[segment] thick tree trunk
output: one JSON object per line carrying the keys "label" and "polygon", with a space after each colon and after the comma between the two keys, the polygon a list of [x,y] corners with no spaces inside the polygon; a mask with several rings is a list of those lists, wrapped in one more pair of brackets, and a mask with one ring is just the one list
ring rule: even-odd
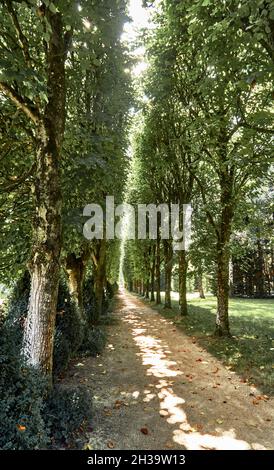
{"label": "thick tree trunk", "polygon": [[60,269],[59,262],[61,246],[61,207],[59,161],[59,150],[52,143],[52,135],[49,139],[47,132],[44,137],[43,147],[39,151],[37,162],[37,171],[35,183],[36,215],[35,219],[33,249],[32,259],[29,265],[31,277],[31,286],[28,313],[25,327],[23,345],[23,354],[30,365],[40,368],[45,375],[51,376],[52,366],[53,338],[54,333]]}
{"label": "thick tree trunk", "polygon": [[215,336],[230,336],[229,317],[228,309],[229,301],[229,269],[230,253],[229,246],[233,216],[232,195],[231,197],[232,185],[232,181],[225,179],[221,182],[221,204],[222,208],[221,219],[217,244],[217,306],[216,325]]}
{"label": "thick tree trunk", "polygon": [[229,252],[227,247],[218,245],[217,268],[217,306],[216,329],[215,334],[218,336],[230,336],[229,319],[228,313],[229,295]]}
{"label": "thick tree trunk", "polygon": [[231,258],[229,261],[229,298],[233,298],[234,296],[234,287],[233,270],[233,262]]}
{"label": "thick tree trunk", "polygon": [[95,319],[95,323],[97,322],[102,314],[103,302],[104,294],[104,290],[106,278],[106,240],[104,239],[98,241],[98,244],[96,256],[96,262],[94,268],[94,286],[96,305]]}
{"label": "thick tree trunk", "polygon": [[69,285],[70,293],[76,304],[79,310],[82,319],[84,319],[83,293],[83,286],[85,274],[86,263],[83,257],[78,257],[73,253],[68,256],[66,262],[66,270],[68,274],[69,281]]}
{"label": "thick tree trunk", "polygon": [[157,246],[153,245],[152,258],[151,274],[150,289],[150,300],[154,302],[155,300],[155,294],[154,290],[155,288],[155,273],[156,255],[156,247]]}
{"label": "thick tree trunk", "polygon": [[171,302],[171,291],[172,271],[172,267],[173,253],[172,246],[169,240],[164,240],[163,245],[164,243],[164,247],[165,269],[165,302],[164,307],[166,308],[170,308],[172,307]]}
{"label": "thick tree trunk", "polygon": [[28,363],[40,369],[51,381],[52,367],[53,339],[54,334],[59,280],[61,241],[61,202],[60,159],[65,123],[65,52],[61,14],[49,14],[48,19],[52,29],[52,33],[47,56],[48,78],[48,103],[45,110],[45,115],[41,117],[37,129],[37,141],[38,145],[36,174],[34,188],[34,192],[36,212],[33,234],[33,247],[32,258],[29,266],[31,277],[31,287],[29,305],[24,334],[23,345],[23,353]]}
{"label": "thick tree trunk", "polygon": [[187,274],[188,264],[187,260],[186,253],[183,249],[179,253],[179,296],[180,314],[183,316],[187,316],[188,312],[187,299]]}
{"label": "thick tree trunk", "polygon": [[156,303],[157,305],[161,304],[161,246],[159,230],[158,229],[158,233],[156,247],[156,263],[155,267],[156,281]]}

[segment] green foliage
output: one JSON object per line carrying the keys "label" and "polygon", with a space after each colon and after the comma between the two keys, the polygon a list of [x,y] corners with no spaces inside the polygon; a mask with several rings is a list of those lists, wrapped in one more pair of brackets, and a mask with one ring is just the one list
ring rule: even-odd
{"label": "green foliage", "polygon": [[53,365],[54,373],[58,375],[67,369],[70,360],[80,347],[84,337],[84,326],[75,302],[71,299],[67,285],[64,279],[62,279],[59,286],[57,309],[56,325],[54,342]]}
{"label": "green foliage", "polygon": [[28,272],[26,271],[23,275],[14,285],[10,295],[8,301],[7,313],[4,325],[4,333],[11,343],[16,351],[20,350],[22,342],[24,323],[26,317],[28,305],[30,288],[30,277]]}
{"label": "green foliage", "polygon": [[82,430],[84,426],[89,424],[92,416],[92,399],[90,394],[87,389],[82,387],[66,388],[57,385],[51,392],[46,402],[43,414],[51,440],[52,447],[72,442],[78,432]]}
{"label": "green foliage", "polygon": [[[268,177],[273,161],[272,139],[273,135],[273,99],[274,49],[270,31],[273,24],[271,2],[249,2],[226,1],[220,2],[197,0],[174,1],[162,0],[156,8],[153,26],[146,34],[147,57],[149,67],[142,84],[142,92],[147,97],[137,118],[134,131],[132,173],[129,180],[129,201],[142,202],[191,203],[194,209],[193,222],[193,243],[187,258],[194,272],[209,274],[215,284],[217,268],[224,274],[218,280],[219,291],[228,300],[229,259],[231,251],[232,236],[240,206],[252,193],[255,187],[265,183],[269,192],[271,186]],[[128,284],[135,279],[146,280],[149,269],[147,243],[138,241],[126,244],[127,265],[125,272]],[[218,312],[222,309],[219,301]]]}
{"label": "green foliage", "polygon": [[96,301],[94,291],[94,282],[92,276],[86,276],[86,278],[84,282],[83,291],[83,300],[85,315],[86,316],[88,325],[91,326],[94,324],[94,318],[96,306]]}
{"label": "green foliage", "polygon": [[12,330],[11,326],[3,325],[0,332],[0,366],[1,370],[0,379],[0,418],[1,422],[0,433],[0,448],[8,450],[22,450],[43,448],[47,443],[47,433],[45,429],[42,415],[43,405],[43,401],[45,394],[46,384],[38,372],[27,367],[22,361],[20,355],[20,345],[18,327],[15,322],[15,334]]}
{"label": "green foliage", "polygon": [[105,332],[102,328],[98,326],[93,326],[95,327],[89,327],[86,332],[85,337],[82,344],[79,352],[84,355],[87,356],[91,356],[95,357],[100,354],[101,354],[105,347],[107,339],[107,336]]}
{"label": "green foliage", "polygon": [[[84,421],[90,419],[91,409],[91,400],[84,390],[64,390],[54,389],[49,397],[47,397],[47,384],[38,371],[32,370],[22,362],[21,349],[24,320],[26,315],[29,293],[29,276],[26,272],[22,279],[17,282],[10,297],[7,317],[0,331],[0,364],[1,368],[0,381],[0,394],[1,398],[0,409],[1,428],[0,435],[0,449],[38,449],[47,447],[51,439],[52,444],[68,442],[72,438]],[[60,284],[58,299],[58,311],[54,349],[54,374],[62,374],[68,365],[70,359],[79,347],[83,339],[83,326],[79,319],[79,315],[73,301],[71,301],[64,278]],[[95,332],[91,337],[88,346],[95,355],[100,352],[103,346],[103,333]]]}

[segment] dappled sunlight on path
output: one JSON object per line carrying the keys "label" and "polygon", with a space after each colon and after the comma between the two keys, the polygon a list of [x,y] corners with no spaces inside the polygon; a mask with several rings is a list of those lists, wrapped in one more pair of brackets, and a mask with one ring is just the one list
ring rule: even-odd
{"label": "dappled sunlight on path", "polygon": [[[247,441],[238,437],[235,429],[228,420],[225,426],[222,419],[218,419],[219,413],[216,409],[214,425],[207,425],[207,421],[212,423],[211,412],[203,402],[206,398],[204,393],[200,392],[200,396],[196,394],[196,401],[200,401],[203,409],[202,416],[206,416],[203,425],[194,426],[186,411],[187,399],[183,389],[188,387],[184,383],[186,372],[174,358],[170,350],[171,346],[178,346],[178,339],[176,335],[185,336],[180,332],[176,331],[171,323],[160,316],[136,298],[128,294],[123,294],[123,306],[120,319],[129,326],[131,334],[138,348],[137,356],[141,358],[142,363],[146,370],[146,375],[155,379],[149,386],[149,390],[144,391],[145,396],[144,401],[154,400],[154,407],[157,403],[154,398],[158,398],[158,410],[155,409],[168,424],[174,426],[173,432],[173,441],[187,449],[240,449],[265,448],[261,443]],[[199,385],[198,363],[192,373],[197,374],[196,381]],[[201,388],[205,390],[204,377],[201,373]],[[239,413],[242,407],[238,407],[233,414]],[[210,365],[207,353],[207,360],[203,363]],[[196,348],[192,343],[189,347]],[[188,360],[185,354],[183,359]],[[190,342],[189,338],[184,340]],[[223,368],[220,363],[218,367]]]}
{"label": "dappled sunlight on path", "polygon": [[87,437],[87,444],[93,449],[163,450],[168,449],[178,450],[245,449],[274,449],[274,400],[253,400],[261,392],[245,382],[229,368],[224,365],[200,346],[196,338],[188,336],[169,320],[164,318],[140,299],[126,292],[119,292],[112,323],[108,328],[108,343],[103,354],[96,358],[84,358],[76,362],[70,376],[72,384],[84,384],[93,393],[93,417],[92,430]]}

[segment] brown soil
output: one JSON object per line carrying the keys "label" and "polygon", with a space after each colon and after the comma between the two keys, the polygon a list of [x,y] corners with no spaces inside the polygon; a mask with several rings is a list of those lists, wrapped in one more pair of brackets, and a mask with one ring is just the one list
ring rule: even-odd
{"label": "brown soil", "polygon": [[241,378],[227,368],[203,349],[191,338],[175,327],[173,323],[163,318],[140,300],[125,292],[121,292],[114,314],[117,320],[115,324],[109,327],[109,340],[105,352],[99,358],[88,358],[73,365],[70,378],[66,381],[66,385],[78,383],[84,384],[93,391],[94,416],[93,429],[87,436],[86,447],[94,450],[105,449],[155,450],[164,449],[274,449],[274,400],[262,395],[260,391],[249,385],[242,382]]}

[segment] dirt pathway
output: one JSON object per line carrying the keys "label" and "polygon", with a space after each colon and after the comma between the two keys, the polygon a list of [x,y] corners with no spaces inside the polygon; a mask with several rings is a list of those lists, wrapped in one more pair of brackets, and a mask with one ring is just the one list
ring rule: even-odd
{"label": "dirt pathway", "polygon": [[94,417],[93,430],[88,436],[89,446],[93,449],[129,449],[133,450],[186,449],[274,449],[274,400],[256,400],[255,396],[261,396],[261,392],[241,382],[240,378],[225,367],[169,321],[128,293],[120,293],[115,315],[119,321],[113,326],[109,327],[109,339],[107,348],[100,358],[88,358],[73,367],[70,381],[84,383],[94,392]]}

